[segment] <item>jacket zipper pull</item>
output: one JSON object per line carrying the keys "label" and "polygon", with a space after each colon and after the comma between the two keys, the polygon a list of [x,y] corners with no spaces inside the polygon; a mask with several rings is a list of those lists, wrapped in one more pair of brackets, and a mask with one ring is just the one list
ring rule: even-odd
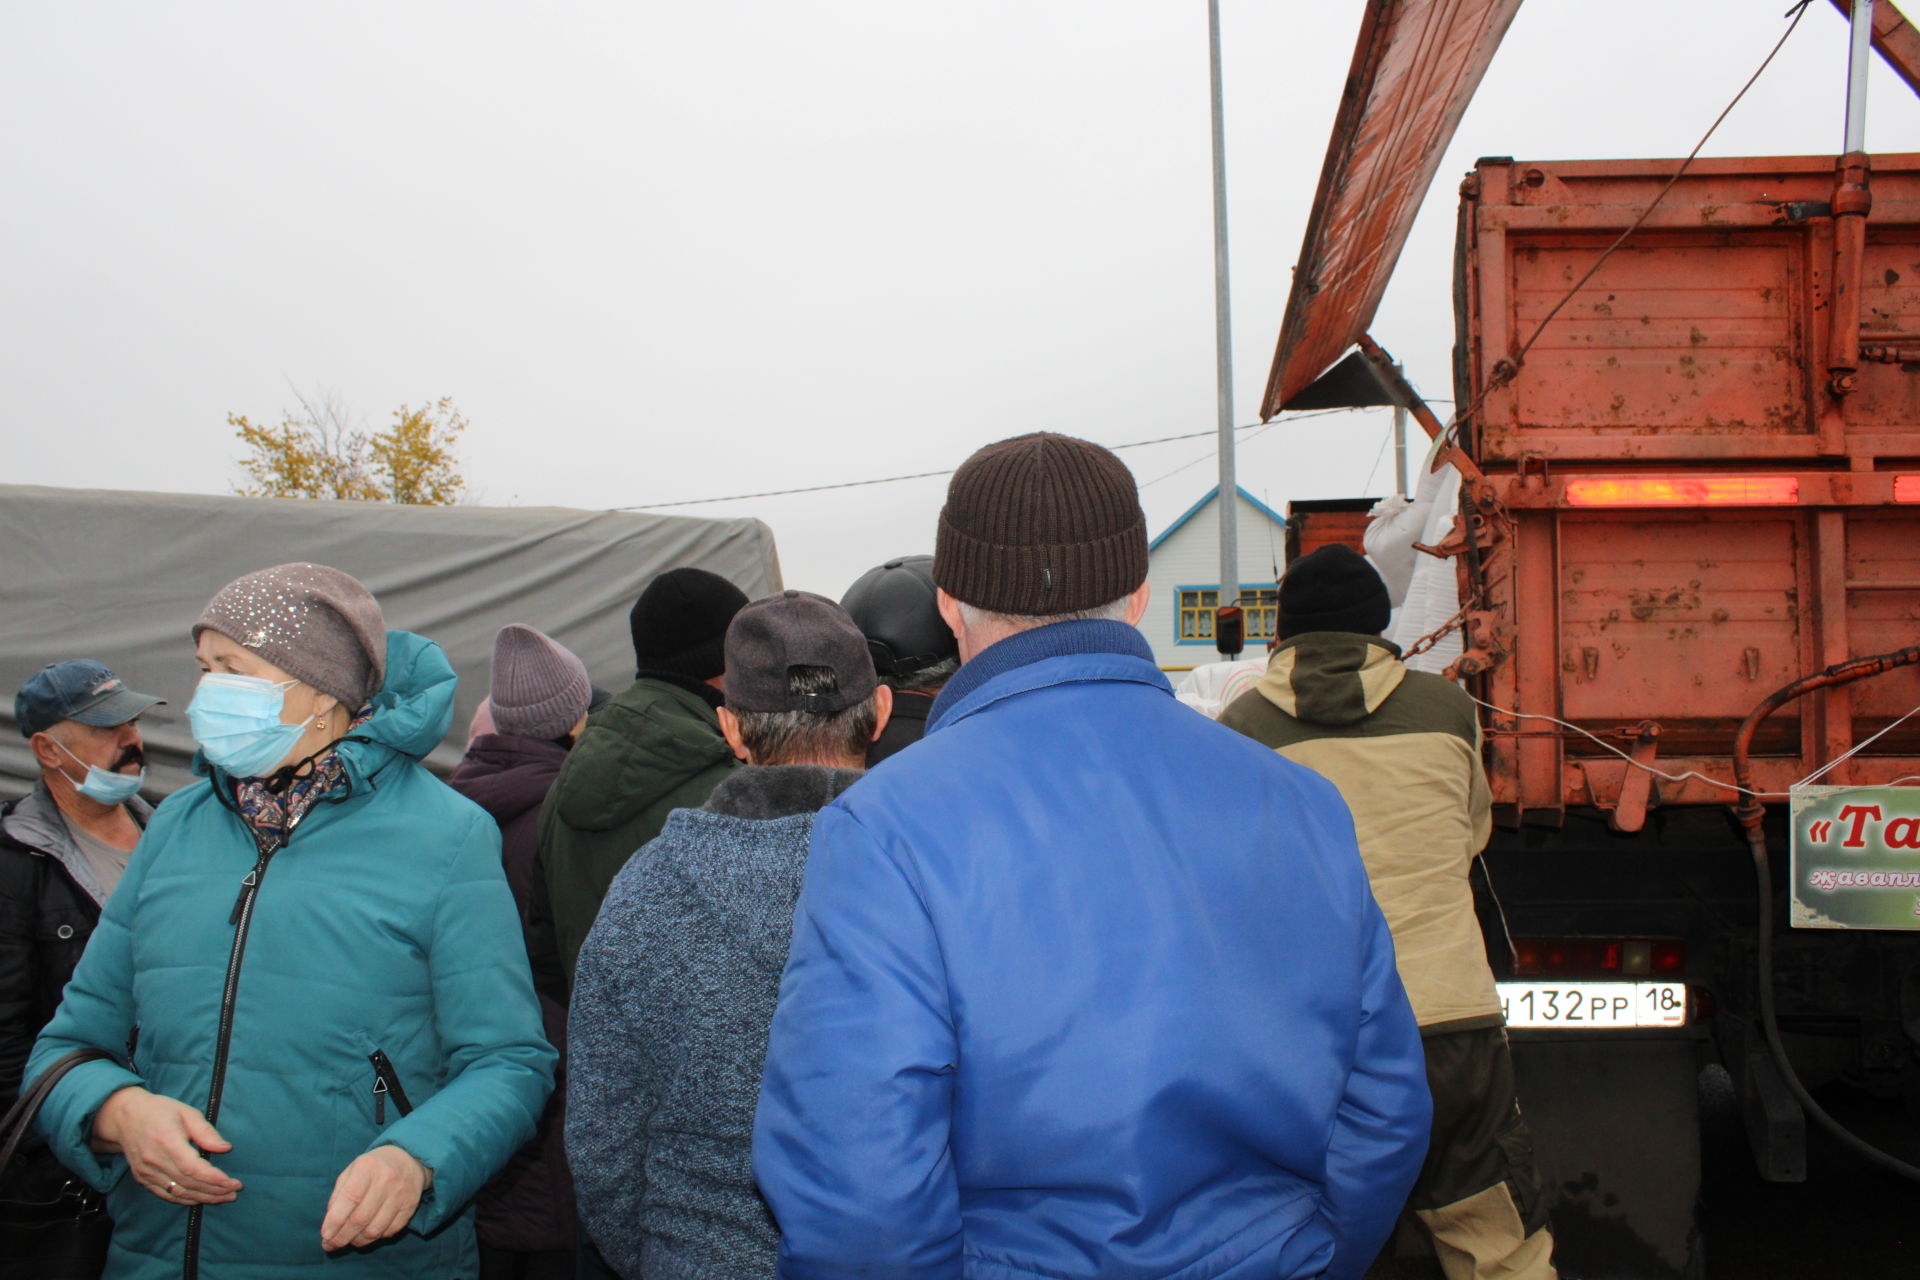
{"label": "jacket zipper pull", "polygon": [[383,1051],[376,1050],[368,1055],[376,1074],[376,1093],[390,1097],[398,1116],[404,1118],[409,1115],[412,1109],[405,1090],[391,1061]]}
{"label": "jacket zipper pull", "polygon": [[386,1082],[383,1077],[376,1075],[373,1091],[375,1102],[375,1115],[376,1125],[384,1125],[385,1103],[388,1092]]}
{"label": "jacket zipper pull", "polygon": [[250,891],[257,886],[258,880],[257,870],[249,872],[243,881],[230,915],[229,924],[234,926],[238,925],[242,909]]}

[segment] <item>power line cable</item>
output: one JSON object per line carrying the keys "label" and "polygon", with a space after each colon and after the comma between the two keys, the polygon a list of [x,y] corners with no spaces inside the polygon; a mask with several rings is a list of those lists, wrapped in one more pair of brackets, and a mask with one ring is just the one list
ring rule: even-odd
{"label": "power line cable", "polygon": [[1384,457],[1387,445],[1395,438],[1396,431],[1394,424],[1390,424],[1378,450],[1376,456],[1360,491],[1362,496],[1367,495],[1372,488],[1374,478]]}
{"label": "power line cable", "polygon": [[[1215,455],[1211,450],[1150,480],[1139,482],[1138,488],[1142,491],[1212,459]],[[1255,431],[1242,442],[1242,446],[1248,444],[1265,434],[1265,430],[1284,424],[1280,419],[1262,424],[1263,429]],[[1319,416],[1315,414],[1302,416]],[[1322,412],[1338,412],[1342,410]]]}
{"label": "power line cable", "polygon": [[[1210,452],[1201,455],[1153,478],[1139,483],[1138,487],[1142,492],[1151,487],[1213,459],[1214,454]],[[1248,437],[1249,441],[1254,437]]]}
{"label": "power line cable", "polygon": [[[1269,547],[1273,580],[1277,583],[1280,577],[1280,568],[1278,564],[1278,551],[1273,536],[1273,522],[1269,520],[1266,524],[1266,531]],[[1263,488],[1262,500],[1271,512],[1272,506],[1270,490]]]}
{"label": "power line cable", "polygon": [[[608,508],[619,511],[651,510],[849,489],[951,475],[956,468],[942,469],[884,477],[723,496],[631,505]],[[1236,431],[1259,430],[1355,410],[1340,408],[1303,413],[1290,418],[1244,424],[1234,427]],[[1193,439],[1214,437],[1218,432],[1209,430],[1177,434],[1107,446],[1115,451]]]}

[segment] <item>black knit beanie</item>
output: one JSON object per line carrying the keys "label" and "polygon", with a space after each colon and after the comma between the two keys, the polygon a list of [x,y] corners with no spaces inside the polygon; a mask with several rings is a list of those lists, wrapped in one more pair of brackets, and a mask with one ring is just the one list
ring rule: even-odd
{"label": "black knit beanie", "polygon": [[1333,631],[1375,636],[1385,631],[1390,622],[1391,603],[1384,581],[1366,558],[1348,546],[1336,543],[1323,546],[1291,563],[1278,586],[1278,635],[1282,641],[1306,632]]}
{"label": "black knit beanie", "polygon": [[723,639],[734,615],[748,602],[744,592],[724,578],[699,568],[674,568],[654,579],[644,590],[630,612],[630,630],[637,666],[641,669],[663,670],[698,680],[707,680],[724,673]]}
{"label": "black knit beanie", "polygon": [[934,583],[960,601],[997,613],[1038,618],[1081,611],[1117,600],[1139,587],[1147,573],[1147,542],[1144,517],[1133,476],[1115,454],[1097,444],[1055,433],[1034,433],[990,444],[977,451],[954,474],[939,521],[933,569]]}

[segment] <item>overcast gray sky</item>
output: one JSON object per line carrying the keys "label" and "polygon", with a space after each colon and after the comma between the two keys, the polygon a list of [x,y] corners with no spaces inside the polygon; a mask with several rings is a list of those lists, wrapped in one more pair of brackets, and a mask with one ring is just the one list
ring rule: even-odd
{"label": "overcast gray sky", "polygon": [[[1205,0],[979,0],[963,6],[864,0],[650,2],[74,3],[0,2],[0,402],[9,482],[227,493],[238,475],[227,412],[274,420],[299,389],[334,391],[377,427],[396,405],[452,395],[471,421],[466,472],[486,503],[624,506],[947,468],[986,441],[1041,427],[1120,444],[1214,425]],[[1453,188],[1477,154],[1551,158],[1684,155],[1781,33],[1782,0],[1527,0],[1456,138],[1374,330],[1428,393],[1447,395]],[[1238,407],[1253,421],[1362,5],[1304,0],[1223,0]],[[773,526],[789,584],[837,594],[870,563],[930,546],[944,480],[687,509],[758,516]],[[1840,148],[1846,24],[1822,0],[1706,154],[1828,154]],[[1242,483],[1270,502],[1382,492],[1392,484],[1383,413],[1282,423],[1242,442]],[[1156,532],[1212,484],[1212,445],[1202,440],[1127,450]],[[1868,142],[1873,151],[1920,150],[1920,103],[1876,62]]]}

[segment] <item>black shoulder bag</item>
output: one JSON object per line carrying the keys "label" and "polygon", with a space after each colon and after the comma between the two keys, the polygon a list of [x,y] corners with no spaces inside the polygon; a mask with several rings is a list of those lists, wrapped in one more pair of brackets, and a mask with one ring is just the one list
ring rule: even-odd
{"label": "black shoulder bag", "polygon": [[68,1071],[90,1061],[114,1058],[101,1049],[86,1048],[71,1051],[48,1066],[0,1121],[0,1177],[7,1179],[0,1193],[0,1280],[98,1280],[104,1269],[112,1227],[100,1195],[64,1169],[43,1149],[16,1171],[14,1155],[32,1129],[39,1108]]}

